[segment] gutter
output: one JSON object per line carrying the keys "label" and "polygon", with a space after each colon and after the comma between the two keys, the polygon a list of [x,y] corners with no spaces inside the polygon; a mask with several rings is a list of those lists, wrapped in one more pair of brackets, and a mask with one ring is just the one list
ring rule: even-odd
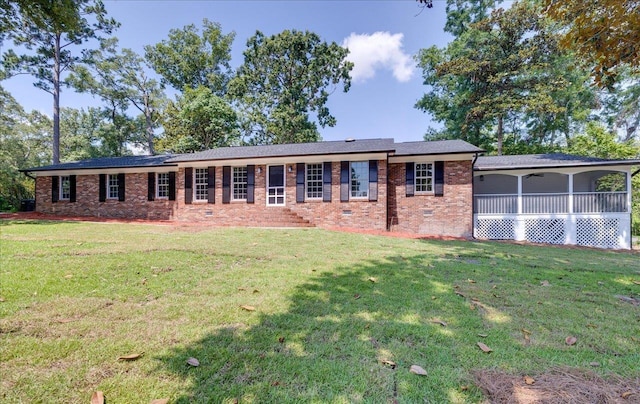
{"label": "gutter", "polygon": [[633,177],[640,173],[640,168],[638,169],[630,175],[632,176],[630,177]]}
{"label": "gutter", "polygon": [[18,170],[21,172],[26,176],[29,178],[33,179],[35,182],[36,178],[37,177],[32,176],[29,171]]}

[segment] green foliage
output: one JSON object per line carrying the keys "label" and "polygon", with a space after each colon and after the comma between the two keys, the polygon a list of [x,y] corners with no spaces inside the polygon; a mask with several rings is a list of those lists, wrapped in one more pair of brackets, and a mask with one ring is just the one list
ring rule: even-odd
{"label": "green foliage", "polygon": [[169,84],[180,91],[187,87],[194,89],[200,86],[208,87],[215,94],[222,97],[225,93],[230,74],[231,45],[235,37],[235,33],[223,34],[220,24],[203,19],[202,35],[193,23],[181,29],[172,29],[169,33],[169,38],[154,45],[146,45],[145,50],[145,57],[158,74],[162,75],[162,83]]}
{"label": "green foliage", "polygon": [[229,92],[239,103],[243,116],[242,131],[251,144],[271,144],[316,141],[320,139],[316,123],[311,116],[313,114],[321,127],[333,126],[337,123],[326,105],[330,93],[342,82],[344,92],[349,91],[351,63],[345,60],[348,51],[334,42],[329,44],[321,40],[319,36],[309,31],[286,30],[278,34],[268,37],[259,31],[247,41],[247,48],[244,53],[244,62],[231,83]]}
{"label": "green foliage", "polygon": [[165,111],[164,134],[158,143],[159,149],[179,153],[184,153],[204,150],[219,147],[235,145],[239,144],[238,121],[236,113],[231,107],[228,102],[216,95],[209,87],[200,86],[194,89],[185,86],[184,92],[177,102],[170,103]]}
{"label": "green foliage", "polygon": [[0,87],[0,210],[17,210],[20,206],[21,199],[34,198],[34,182],[17,170],[46,164],[51,159],[50,144],[50,120],[38,112],[27,114],[11,95]]}
{"label": "green foliage", "polygon": [[[10,48],[2,57],[3,67],[0,78],[7,77],[17,74],[30,74],[36,79],[35,86],[51,94],[54,102],[53,115],[53,130],[52,155],[54,164],[60,161],[59,146],[60,139],[59,116],[59,100],[61,87],[64,83],[63,73],[78,64],[83,62],[82,58],[72,52],[70,46],[78,46],[92,39],[98,38],[101,33],[109,34],[119,25],[115,20],[108,18],[103,3],[99,0],[81,0],[73,2],[63,1],[58,9],[55,5],[51,9],[57,12],[52,14],[38,13],[40,20],[34,21],[30,19],[31,14],[20,15],[24,19],[16,24],[16,29],[9,32],[15,45],[24,47],[28,52],[22,55],[16,54],[14,50]],[[68,17],[78,13],[82,18],[78,19]],[[92,16],[93,21],[89,22],[86,16]]]}
{"label": "green foliage", "polygon": [[[78,66],[68,79],[69,83],[79,91],[86,92],[99,96],[116,116],[113,120],[113,124],[137,122],[142,125],[133,125],[132,130],[122,142],[138,145],[145,144],[149,154],[154,154],[154,143],[155,131],[159,124],[161,110],[166,102],[166,98],[159,84],[156,80],[149,78],[146,72],[149,68],[144,59],[128,48],[117,51],[118,39],[114,37],[107,40],[101,41],[100,49],[84,52],[89,66]],[[134,119],[130,117],[128,110],[132,107],[140,112],[141,116]],[[140,133],[134,130],[145,128]]]}
{"label": "green foliage", "polygon": [[[554,150],[559,132],[567,138],[576,120],[584,120],[594,103],[593,92],[586,86],[584,73],[567,68],[573,59],[557,49],[557,37],[545,20],[540,17],[540,10],[531,2],[519,1],[506,10],[497,9],[482,20],[478,13],[487,11],[489,4],[482,3],[476,11],[464,14],[475,23],[466,22],[454,31],[460,35],[444,49],[433,47],[421,51],[418,57],[419,65],[423,70],[424,83],[432,88],[415,106],[432,114],[436,120],[445,124],[444,131],[427,133],[427,138],[461,138],[489,150],[496,150],[498,154],[519,150],[520,145],[529,145],[538,150]],[[504,147],[505,140],[516,147],[510,150]]]}

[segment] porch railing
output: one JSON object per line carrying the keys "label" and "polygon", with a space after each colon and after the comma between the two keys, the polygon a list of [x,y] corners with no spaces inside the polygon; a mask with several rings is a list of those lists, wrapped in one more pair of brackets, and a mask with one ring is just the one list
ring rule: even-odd
{"label": "porch railing", "polygon": [[627,192],[596,192],[594,193],[574,193],[574,213],[588,213],[611,212],[627,212]]}
{"label": "porch railing", "polygon": [[518,194],[493,194],[475,195],[474,200],[474,213],[483,214],[552,214],[624,212],[628,211],[626,192],[582,192],[573,194],[573,212],[569,212],[569,193],[550,193],[522,194],[522,211],[518,213]]}

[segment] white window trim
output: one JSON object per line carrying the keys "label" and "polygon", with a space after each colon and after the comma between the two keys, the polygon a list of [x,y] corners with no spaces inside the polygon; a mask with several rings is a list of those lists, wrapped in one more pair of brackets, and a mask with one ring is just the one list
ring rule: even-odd
{"label": "white window trim", "polygon": [[[235,178],[235,170],[238,169],[244,169],[245,171],[247,180],[244,182],[245,186],[245,193],[248,193],[248,170],[246,166],[235,166],[231,168],[230,189],[230,199],[233,201],[245,201],[247,200],[246,196],[245,198],[236,198],[235,195],[235,187],[236,183]],[[240,184],[242,183],[237,183]]]}
{"label": "white window trim", "polygon": [[[203,202],[208,201],[208,168],[195,168],[193,171],[193,201],[199,202]],[[196,180],[197,180],[197,174],[198,170],[202,170],[206,173],[205,180],[202,184],[207,186],[204,188],[207,189],[207,197],[203,199],[198,199],[197,186],[198,184]]]}
{"label": "white window trim", "polygon": [[[169,172],[157,172],[155,181],[156,187],[156,191],[155,195],[156,199],[169,199],[169,180],[170,182],[169,176]],[[167,177],[167,196],[160,196],[160,180],[159,182],[160,175],[166,175]]]}
{"label": "white window trim", "polygon": [[[59,200],[64,201],[70,201],[71,191],[70,176],[60,176],[59,179]],[[69,194],[68,198],[63,196],[64,182],[63,178],[67,178],[67,180],[69,184]]]}
{"label": "white window trim", "polygon": [[[324,173],[324,163],[306,163],[305,166],[305,200],[323,200]],[[309,196],[309,184],[308,173],[310,165],[320,165],[320,196]]]}
{"label": "white window trim", "polygon": [[[108,174],[106,180],[106,199],[111,200],[118,200],[119,198],[119,187],[118,174]],[[115,178],[115,186],[116,194],[115,196],[111,196],[111,178]]]}
{"label": "white window trim", "polygon": [[[368,200],[369,196],[369,180],[370,182],[369,173],[369,160],[363,161],[350,161],[349,166],[349,200]],[[351,177],[352,165],[355,163],[366,163],[367,167],[366,184],[367,184],[366,189],[366,195],[362,196],[353,196],[353,190],[352,185],[353,178]]]}
{"label": "white window trim", "polygon": [[[435,194],[435,162],[414,162],[414,189],[415,189],[414,193],[417,195],[431,195]],[[417,189],[418,183],[417,185],[418,179],[418,165],[421,164],[431,165],[431,191],[418,191]],[[425,178],[430,178],[428,177],[422,177]]]}

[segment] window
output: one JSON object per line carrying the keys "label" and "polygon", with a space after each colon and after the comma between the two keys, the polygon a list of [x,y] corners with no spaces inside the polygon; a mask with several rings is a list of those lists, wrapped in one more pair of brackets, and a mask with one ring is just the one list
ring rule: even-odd
{"label": "window", "polygon": [[415,163],[415,193],[429,193],[433,192],[433,163]]}
{"label": "window", "polygon": [[109,174],[108,176],[107,187],[107,199],[118,199],[119,189],[118,175],[116,174]]}
{"label": "window", "polygon": [[233,167],[232,184],[233,193],[232,195],[234,200],[247,200],[247,167]]}
{"label": "window", "polygon": [[315,164],[306,164],[306,197],[310,199],[315,199],[323,197],[323,163],[317,163]]}
{"label": "window", "polygon": [[157,173],[156,188],[156,194],[157,198],[169,198],[169,173]]}
{"label": "window", "polygon": [[351,192],[350,195],[353,198],[367,198],[369,189],[369,165],[368,161],[363,161],[359,162],[351,162],[350,165],[351,178],[350,185]]}
{"label": "window", "polygon": [[60,200],[70,200],[71,191],[70,182],[70,176],[61,176],[60,179]]}
{"label": "window", "polygon": [[[197,201],[208,200],[208,168],[196,168],[194,172],[194,199]],[[167,186],[167,196],[168,194],[168,185]],[[168,179],[166,183],[168,184]]]}

